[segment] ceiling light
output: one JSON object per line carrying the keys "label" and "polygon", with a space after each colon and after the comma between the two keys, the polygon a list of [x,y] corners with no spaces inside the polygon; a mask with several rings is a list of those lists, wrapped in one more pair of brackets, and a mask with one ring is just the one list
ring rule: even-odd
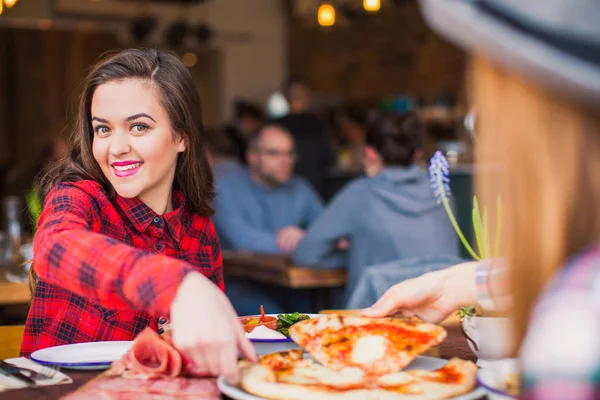
{"label": "ceiling light", "polygon": [[319,25],[324,26],[333,26],[335,23],[335,9],[332,4],[326,3],[322,3],[318,10],[318,21]]}

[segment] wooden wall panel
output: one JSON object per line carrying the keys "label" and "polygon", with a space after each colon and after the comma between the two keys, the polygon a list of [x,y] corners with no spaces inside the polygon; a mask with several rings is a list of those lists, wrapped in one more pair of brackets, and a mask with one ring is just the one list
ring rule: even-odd
{"label": "wooden wall panel", "polygon": [[289,18],[289,70],[291,74],[302,77],[314,90],[338,96],[347,101],[375,101],[385,97],[406,94],[430,100],[443,93],[453,98],[460,98],[464,90],[465,53],[439,37],[428,28],[422,18],[416,0],[407,0],[400,6],[382,8],[376,15],[364,15],[349,25],[325,29],[292,15]]}

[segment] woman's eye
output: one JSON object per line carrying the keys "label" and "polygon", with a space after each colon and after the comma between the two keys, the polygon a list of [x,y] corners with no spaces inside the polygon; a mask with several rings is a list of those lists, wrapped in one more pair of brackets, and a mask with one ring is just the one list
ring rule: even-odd
{"label": "woman's eye", "polygon": [[138,124],[134,125],[133,125],[132,129],[136,132],[140,133],[146,131],[148,127],[144,125]]}
{"label": "woman's eye", "polygon": [[101,135],[105,135],[109,133],[110,131],[110,129],[108,127],[104,126],[98,126],[94,129],[96,133],[96,134]]}

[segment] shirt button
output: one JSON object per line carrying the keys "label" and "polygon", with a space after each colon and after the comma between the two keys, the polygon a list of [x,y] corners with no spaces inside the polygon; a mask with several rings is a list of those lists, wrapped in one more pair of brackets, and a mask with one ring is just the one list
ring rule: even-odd
{"label": "shirt button", "polygon": [[155,247],[156,247],[157,250],[161,250],[163,247],[163,246],[161,243],[157,243]]}
{"label": "shirt button", "polygon": [[157,333],[160,335],[164,333],[164,327],[163,329],[162,327],[158,329]]}
{"label": "shirt button", "polygon": [[158,225],[161,221],[162,220],[158,217],[155,217],[153,221],[154,223]]}
{"label": "shirt button", "polygon": [[160,317],[158,321],[159,324],[162,325],[163,325],[169,321],[164,317]]}

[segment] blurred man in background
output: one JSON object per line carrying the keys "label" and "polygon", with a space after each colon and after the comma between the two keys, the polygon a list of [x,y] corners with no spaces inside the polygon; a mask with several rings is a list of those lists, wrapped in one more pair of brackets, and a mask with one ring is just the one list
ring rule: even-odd
{"label": "blurred man in background", "polygon": [[293,175],[296,153],[293,138],[285,128],[277,125],[266,125],[252,139],[247,153],[248,167],[223,176],[217,183],[216,213],[214,220],[224,249],[243,250],[266,253],[292,253],[304,233],[304,229],[314,221],[321,212],[323,207],[322,203],[313,189],[304,179]]}
{"label": "blurred man in background", "polygon": [[305,177],[319,193],[323,193],[325,182],[326,171],[336,163],[329,136],[319,118],[310,112],[311,95],[309,89],[302,81],[292,80],[287,86],[285,93],[289,106],[289,114],[276,122],[284,126],[291,132],[295,142],[299,157],[295,167],[295,172],[299,175]]}
{"label": "blurred man in background", "polygon": [[[304,179],[293,175],[293,171],[296,155],[293,138],[285,128],[271,124],[264,127],[252,138],[247,155],[248,167],[226,174],[217,180],[216,211],[213,220],[224,250],[250,251],[260,253],[276,253],[288,254],[292,253],[303,236],[305,229],[322,213],[323,205],[317,194]],[[308,303],[301,305],[308,300],[308,293],[295,292],[293,296],[279,288],[238,279],[227,279],[226,284],[226,292],[239,315],[255,314],[261,304],[270,313],[279,313],[288,310],[308,307]]]}

